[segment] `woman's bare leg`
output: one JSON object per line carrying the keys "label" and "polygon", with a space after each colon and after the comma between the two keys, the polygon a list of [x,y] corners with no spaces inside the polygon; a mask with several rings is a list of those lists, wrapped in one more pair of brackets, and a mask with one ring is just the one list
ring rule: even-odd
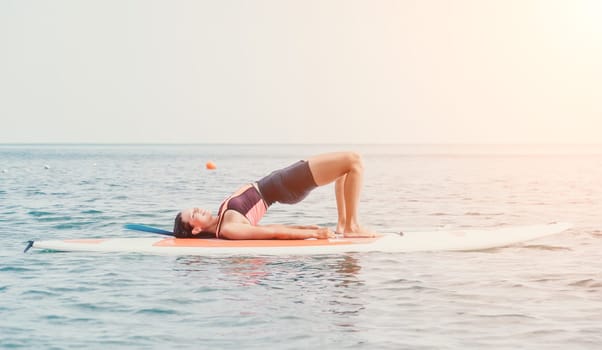
{"label": "woman's bare leg", "polygon": [[338,220],[335,232],[340,233],[344,233],[346,221],[346,208],[345,203],[344,188],[346,180],[346,174],[336,179],[335,186],[335,195],[336,199],[337,207]]}
{"label": "woman's bare leg", "polygon": [[[361,158],[357,153],[351,152],[342,152],[340,153],[330,153],[316,156],[308,159],[309,166],[315,181],[318,186],[323,186],[339,179],[341,179],[338,184],[342,189],[335,189],[337,196],[337,207],[339,215],[338,224],[344,223],[344,227],[343,231],[346,236],[372,236],[372,233],[368,234],[366,230],[362,229],[359,223],[357,212],[363,180],[363,164]],[[342,202],[344,206],[340,205]]]}

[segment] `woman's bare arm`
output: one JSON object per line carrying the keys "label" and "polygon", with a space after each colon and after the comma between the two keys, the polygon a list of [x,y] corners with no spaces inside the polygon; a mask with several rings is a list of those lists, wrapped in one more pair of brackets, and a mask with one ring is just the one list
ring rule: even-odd
{"label": "woman's bare arm", "polygon": [[255,226],[244,223],[234,223],[224,223],[220,231],[220,236],[227,239],[238,240],[269,239],[294,240],[298,240],[311,238],[326,239],[334,235],[329,229],[315,226],[311,226],[311,228],[300,228],[297,226],[277,225]]}

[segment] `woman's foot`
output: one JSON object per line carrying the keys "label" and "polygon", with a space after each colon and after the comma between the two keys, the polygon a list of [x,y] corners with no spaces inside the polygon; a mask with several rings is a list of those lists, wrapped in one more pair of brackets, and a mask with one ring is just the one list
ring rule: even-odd
{"label": "woman's foot", "polygon": [[348,229],[344,231],[344,237],[347,238],[372,238],[377,236],[376,232],[361,226],[352,229]]}

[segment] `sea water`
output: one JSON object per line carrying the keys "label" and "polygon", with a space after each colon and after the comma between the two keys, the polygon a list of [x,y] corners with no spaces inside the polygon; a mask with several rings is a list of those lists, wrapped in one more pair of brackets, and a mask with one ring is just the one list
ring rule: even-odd
{"label": "sea water", "polygon": [[[602,146],[590,146],[234,145],[1,145],[0,156],[0,348],[63,349],[318,349],[600,349],[602,341]],[[194,256],[169,257],[138,254],[61,253],[35,250],[22,253],[27,240],[110,237],[146,237],[153,234],[123,230],[125,223],[140,223],[170,230],[176,211],[193,205],[216,210],[221,200],[240,185],[257,179],[271,171],[318,152],[353,149],[364,156],[365,176],[360,211],[363,224],[379,232],[464,228],[479,229],[566,221],[574,223],[573,228],[560,234],[510,247],[474,252],[379,253],[301,256],[211,258]],[[274,204],[263,223],[312,224],[334,227],[337,215],[332,185],[315,190],[304,202],[294,206]],[[218,169],[210,171],[203,167],[208,160],[216,163]]]}

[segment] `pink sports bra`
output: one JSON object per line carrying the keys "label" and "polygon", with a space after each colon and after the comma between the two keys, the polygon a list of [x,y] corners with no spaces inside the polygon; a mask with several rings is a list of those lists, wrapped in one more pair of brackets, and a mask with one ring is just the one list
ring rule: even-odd
{"label": "pink sports bra", "polygon": [[228,210],[233,210],[245,216],[251,225],[257,225],[266,212],[268,207],[265,202],[261,194],[254,184],[249,184],[242,187],[226,199],[220,206],[218,213],[218,223],[216,231],[216,236],[218,239],[224,215]]}

